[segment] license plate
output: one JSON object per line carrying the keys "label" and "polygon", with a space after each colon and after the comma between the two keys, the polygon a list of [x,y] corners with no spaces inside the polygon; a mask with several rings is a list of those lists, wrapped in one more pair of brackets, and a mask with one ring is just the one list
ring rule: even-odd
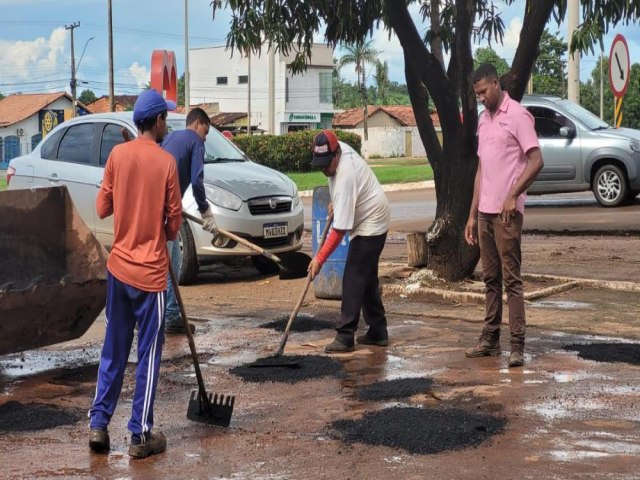
{"label": "license plate", "polygon": [[282,237],[288,235],[288,228],[287,223],[272,223],[270,224],[265,224],[263,227],[263,236],[265,239]]}

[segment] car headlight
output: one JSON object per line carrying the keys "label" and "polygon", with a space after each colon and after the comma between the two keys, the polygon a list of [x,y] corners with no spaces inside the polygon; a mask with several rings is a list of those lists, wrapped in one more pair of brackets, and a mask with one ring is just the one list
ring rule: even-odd
{"label": "car headlight", "polygon": [[297,186],[294,184],[293,202],[293,208],[294,208],[298,207],[301,201],[301,198],[299,194]]}
{"label": "car headlight", "polygon": [[229,191],[215,185],[205,184],[205,190],[207,199],[217,206],[235,211],[239,210],[242,204],[242,199]]}
{"label": "car headlight", "polygon": [[629,144],[632,151],[635,152],[640,152],[640,140],[635,139],[631,139]]}

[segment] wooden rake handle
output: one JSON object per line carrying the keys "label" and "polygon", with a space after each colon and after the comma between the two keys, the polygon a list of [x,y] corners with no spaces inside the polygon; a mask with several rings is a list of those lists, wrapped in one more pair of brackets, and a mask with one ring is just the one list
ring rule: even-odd
{"label": "wooden rake handle", "polygon": [[[311,276],[311,272],[309,272],[306,278],[304,286],[300,296],[290,316],[279,345],[279,347],[275,355],[277,357],[282,355],[288,339],[290,329],[301,307],[310,286],[312,280]],[[325,241],[333,219],[333,214],[331,214],[327,217],[325,226],[318,246],[318,250],[321,248]]]}
{"label": "wooden rake handle", "polygon": [[[218,226],[217,231],[223,236],[227,237],[264,256],[275,262],[279,265],[283,265],[281,259],[277,256],[259,246],[254,244],[243,238]],[[183,211],[182,215],[186,218],[202,226],[205,223],[202,219]]]}

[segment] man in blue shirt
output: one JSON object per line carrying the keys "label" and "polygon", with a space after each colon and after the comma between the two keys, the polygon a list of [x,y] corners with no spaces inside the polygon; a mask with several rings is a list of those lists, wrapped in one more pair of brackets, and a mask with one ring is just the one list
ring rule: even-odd
{"label": "man in blue shirt", "polygon": [[[210,120],[205,111],[200,108],[192,108],[187,116],[186,121],[187,129],[174,131],[167,136],[162,143],[162,147],[176,158],[181,194],[183,196],[190,183],[191,184],[194,197],[199,211],[204,221],[203,229],[215,233],[216,223],[210,206],[207,200],[203,181],[204,175],[204,162],[205,148],[204,143],[210,128]],[[165,333],[170,334],[186,333],[177,301],[173,286],[170,277],[168,281],[165,321]],[[176,276],[179,275],[182,258],[178,239],[167,243],[172,265]],[[190,325],[193,334],[195,327]]]}

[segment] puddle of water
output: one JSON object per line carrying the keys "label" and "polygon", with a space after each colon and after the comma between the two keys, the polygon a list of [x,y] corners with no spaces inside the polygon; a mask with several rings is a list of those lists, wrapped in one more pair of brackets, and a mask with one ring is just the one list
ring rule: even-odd
{"label": "puddle of water", "polygon": [[0,358],[0,374],[13,379],[37,374],[55,369],[87,366],[99,362],[101,348],[94,347],[76,350],[57,351],[37,350],[33,350],[17,354],[8,355]]}
{"label": "puddle of water", "polygon": [[588,459],[599,458],[610,456],[610,454],[605,452],[601,452],[584,450],[555,450],[550,452],[551,457],[557,460],[562,461],[568,462],[579,461]]}
{"label": "puddle of water", "polygon": [[552,308],[564,310],[594,309],[595,308],[594,304],[586,302],[563,300],[541,300],[537,301],[530,302],[530,306],[536,308]]}

